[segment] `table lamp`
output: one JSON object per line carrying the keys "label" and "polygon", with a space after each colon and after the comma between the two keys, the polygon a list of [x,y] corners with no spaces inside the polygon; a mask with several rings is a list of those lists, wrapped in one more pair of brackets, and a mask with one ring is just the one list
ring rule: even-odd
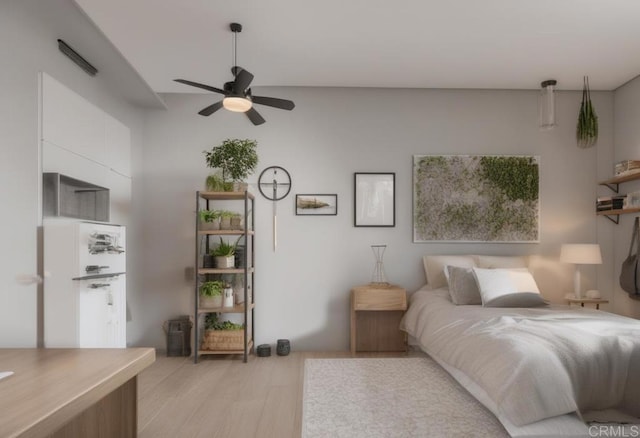
{"label": "table lamp", "polygon": [[575,264],[574,285],[574,293],[576,298],[582,298],[580,280],[580,265],[585,264],[602,264],[602,259],[599,244],[563,244],[561,248],[560,261],[562,262]]}

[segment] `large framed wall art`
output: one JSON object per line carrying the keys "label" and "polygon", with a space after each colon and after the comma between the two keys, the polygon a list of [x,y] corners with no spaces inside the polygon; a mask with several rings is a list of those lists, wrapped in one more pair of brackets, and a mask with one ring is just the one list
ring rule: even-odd
{"label": "large framed wall art", "polygon": [[365,172],[354,174],[354,226],[359,227],[395,227],[395,173],[382,173]]}
{"label": "large framed wall art", "polygon": [[423,155],[414,155],[413,160],[413,242],[521,242],[534,243],[539,241],[539,156]]}

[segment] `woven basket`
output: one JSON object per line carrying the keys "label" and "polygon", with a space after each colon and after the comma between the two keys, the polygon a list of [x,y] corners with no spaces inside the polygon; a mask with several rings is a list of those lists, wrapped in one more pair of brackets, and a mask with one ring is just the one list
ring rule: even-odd
{"label": "woven basket", "polygon": [[242,350],[244,347],[244,330],[206,330],[202,341],[201,348],[203,350]]}

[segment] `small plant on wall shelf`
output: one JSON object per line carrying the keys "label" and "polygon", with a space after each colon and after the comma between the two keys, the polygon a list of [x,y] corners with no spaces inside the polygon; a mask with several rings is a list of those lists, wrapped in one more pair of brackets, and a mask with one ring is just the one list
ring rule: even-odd
{"label": "small plant on wall shelf", "polygon": [[229,191],[230,185],[244,181],[248,176],[254,172],[258,163],[258,157],[256,151],[257,141],[248,139],[226,139],[219,145],[214,147],[209,151],[204,151],[208,168],[221,169],[222,173],[222,180],[225,191]]}

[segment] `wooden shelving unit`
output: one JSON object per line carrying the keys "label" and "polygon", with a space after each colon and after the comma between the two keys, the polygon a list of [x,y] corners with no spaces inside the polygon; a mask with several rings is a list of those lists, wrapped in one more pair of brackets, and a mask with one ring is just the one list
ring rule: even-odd
{"label": "wooden shelving unit", "polygon": [[[640,180],[640,172],[617,176],[597,183],[607,187],[616,193],[619,193],[619,184],[636,180]],[[600,211],[596,212],[597,215],[606,217],[608,219],[617,224],[619,223],[619,215],[624,214],[640,213],[640,208],[632,208],[609,210]]]}
{"label": "wooden shelving unit", "polygon": [[[254,208],[254,194],[246,192],[196,192],[195,256],[195,302],[194,317],[195,321],[194,340],[194,362],[198,363],[198,357],[202,355],[243,355],[243,361],[247,362],[248,356],[253,349],[253,342],[255,330],[254,317],[255,301],[254,278],[255,270],[254,266],[255,258],[254,253],[255,233],[253,227],[255,217]],[[209,313],[242,315],[244,336],[243,348],[231,350],[202,350],[201,341],[204,335],[204,329],[201,324],[201,320]],[[202,281],[237,275],[242,276],[244,292],[244,302],[228,307],[205,308],[200,306],[199,287]],[[202,255],[211,249],[210,243],[218,240],[218,237],[227,238],[236,236],[244,238],[243,264],[234,268],[203,268],[201,259]],[[230,201],[242,201],[240,212],[244,218],[244,229],[222,230],[201,230],[198,212],[204,209],[210,210],[220,202],[226,209]],[[212,242],[211,237],[216,237]]]}

